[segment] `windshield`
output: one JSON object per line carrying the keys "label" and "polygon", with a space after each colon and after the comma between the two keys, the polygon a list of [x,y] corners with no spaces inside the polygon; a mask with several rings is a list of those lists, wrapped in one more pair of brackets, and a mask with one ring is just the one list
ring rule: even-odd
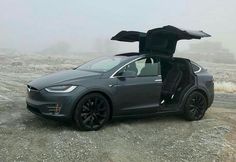
{"label": "windshield", "polygon": [[79,70],[98,71],[96,72],[106,72],[110,70],[121,63],[126,57],[116,56],[112,56],[110,57],[104,57],[95,59],[84,64],[77,68]]}

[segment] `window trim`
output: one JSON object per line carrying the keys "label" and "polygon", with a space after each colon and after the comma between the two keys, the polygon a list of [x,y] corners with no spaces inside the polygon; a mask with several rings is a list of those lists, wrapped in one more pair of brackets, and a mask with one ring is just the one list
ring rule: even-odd
{"label": "window trim", "polygon": [[[122,66],[112,74],[109,78],[117,78],[117,76],[115,76],[120,70],[129,64],[130,64],[138,60],[140,60],[148,56],[141,56],[143,57],[139,57],[133,60],[129,61],[129,62]],[[154,75],[142,76],[138,76],[135,78],[148,77],[153,77],[158,76],[156,77],[161,76],[161,74],[157,74],[159,75]]]}
{"label": "window trim", "polygon": [[[200,72],[202,69],[202,68],[195,63],[193,62],[190,63],[198,67],[199,69],[196,71],[193,70],[194,74],[195,72],[195,74]],[[193,69],[193,67],[191,68]]]}
{"label": "window trim", "polygon": [[143,57],[139,57],[135,59],[130,61],[129,62],[122,66],[112,74],[109,78],[116,78],[118,77],[114,75],[117,73],[123,68],[129,64],[133,62],[139,60],[137,59],[145,58]]}
{"label": "window trim", "polygon": [[[119,65],[121,62],[118,64],[114,66],[108,70],[104,71],[104,70],[88,69],[82,68],[81,67],[88,63],[92,62],[93,61],[97,61],[95,60],[104,58],[109,59],[115,57],[123,57],[121,56],[112,56],[114,57],[110,56],[101,56],[103,57],[98,57],[93,59],[89,61],[87,61],[83,63],[72,70],[79,70],[86,71],[95,72],[102,73],[106,73],[110,71],[118,66],[119,66]],[[90,65],[90,66],[94,66],[92,65],[94,64]]]}

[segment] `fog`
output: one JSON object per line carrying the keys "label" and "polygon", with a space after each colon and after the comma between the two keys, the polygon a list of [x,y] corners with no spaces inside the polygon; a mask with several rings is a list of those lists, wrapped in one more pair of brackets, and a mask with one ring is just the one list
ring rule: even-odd
{"label": "fog", "polygon": [[[64,161],[101,162],[108,161],[112,162],[167,161],[236,161],[236,48],[234,44],[236,40],[236,0],[101,0],[0,0],[0,162],[11,161],[49,161]],[[169,101],[163,103],[163,86],[172,85],[166,90],[173,88],[172,83],[168,83],[169,67],[162,69],[163,62],[158,63],[158,73],[162,70],[161,75],[156,76],[130,78],[127,74],[134,74],[130,65],[125,76],[120,77],[108,78],[111,73],[122,66],[127,60],[125,60],[106,73],[98,72],[104,68],[97,70],[72,70],[90,60],[101,55],[133,51],[138,51],[138,44],[113,41],[109,39],[122,30],[130,30],[145,31],[167,25],[171,25],[192,30],[202,30],[213,36],[199,40],[191,40],[179,41],[175,56],[188,58],[202,66],[204,70],[196,75],[200,77],[190,75],[191,66],[184,70],[184,62],[174,62],[179,68],[181,77],[176,85],[176,90]],[[191,111],[196,112],[198,117],[204,112],[206,104],[210,105],[210,98],[206,97],[212,95],[212,74],[214,81],[214,102],[207,111],[202,120],[190,122],[184,120],[184,116],[189,116]],[[109,122],[99,131],[85,132],[77,131],[76,123],[82,125],[88,121],[95,127],[100,123],[100,118],[105,122],[108,116]],[[147,112],[142,116],[150,116],[144,119],[123,119],[110,121],[113,115],[124,115],[132,112],[136,113]],[[66,117],[64,112],[71,112],[69,122],[62,122],[50,120],[35,116],[30,111],[43,116]],[[136,65],[139,72],[150,69],[150,73],[155,72],[152,65],[156,64],[157,59],[151,59],[153,64],[147,59],[147,64],[140,69],[144,60]],[[171,114],[166,115],[162,113],[180,110],[181,105],[185,113],[179,115]],[[69,92],[69,88],[63,94],[59,87],[68,87],[78,87],[73,92]],[[115,60],[106,66],[104,70],[119,62]],[[59,92],[46,92],[46,88],[53,89]],[[100,68],[101,63],[91,66],[91,68]],[[164,115],[156,116],[151,114],[159,112]],[[147,92],[153,86],[152,93]],[[137,92],[135,97],[130,93]],[[126,98],[133,98],[133,99],[129,102]],[[136,89],[142,89],[139,94]],[[134,105],[136,99],[140,100]],[[205,68],[209,73],[209,75],[205,72]],[[90,106],[86,106],[88,100]],[[133,118],[136,114],[130,114]],[[100,85],[101,81],[105,82]]]}
{"label": "fog", "polygon": [[[12,49],[29,53],[47,51],[48,49],[62,45],[69,51],[78,53],[85,52],[109,52],[114,53],[128,51],[137,51],[137,44],[129,44],[109,41],[112,36],[121,30],[133,30],[146,31],[152,28],[160,27],[166,25],[172,25],[188,29],[202,30],[212,35],[212,37],[205,40],[216,42],[220,42],[222,46],[234,54],[236,54],[236,46],[234,45],[236,32],[236,12],[235,8],[236,4],[236,0],[229,0],[225,1],[217,0],[200,0],[196,1],[182,0],[169,0],[163,1],[159,0],[139,1],[135,0],[129,1],[122,0],[118,1],[111,1],[107,0],[99,1],[86,1],[72,0],[68,1],[56,0],[1,0],[0,3],[0,48],[5,49]],[[190,43],[197,43],[198,39],[191,41],[181,41],[178,45],[178,50],[187,50]]]}

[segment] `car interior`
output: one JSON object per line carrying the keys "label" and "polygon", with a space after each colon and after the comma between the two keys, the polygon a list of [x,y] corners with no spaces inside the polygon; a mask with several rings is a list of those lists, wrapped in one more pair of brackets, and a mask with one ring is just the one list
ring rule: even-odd
{"label": "car interior", "polygon": [[176,58],[173,58],[169,59],[162,59],[161,62],[161,69],[162,81],[161,102],[166,105],[176,104],[180,101],[181,95],[183,95],[186,90],[194,84],[194,75],[189,66],[189,62],[186,60]]}
{"label": "car interior", "polygon": [[135,76],[139,77],[152,76],[160,75],[160,60],[155,57],[146,57],[131,63],[124,68],[124,71],[131,71],[135,72]]}

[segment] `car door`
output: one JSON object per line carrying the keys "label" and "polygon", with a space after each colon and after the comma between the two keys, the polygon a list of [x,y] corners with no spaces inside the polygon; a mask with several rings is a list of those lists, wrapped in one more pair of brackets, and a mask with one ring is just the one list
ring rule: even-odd
{"label": "car door", "polygon": [[200,39],[205,37],[209,37],[212,36],[202,31],[188,30],[183,29],[168,25],[160,28],[156,28],[146,31],[148,32],[130,31],[122,31],[113,36],[111,40],[114,40],[126,42],[139,42],[139,52],[144,53],[149,53],[155,54],[161,56],[161,55],[167,57],[173,57],[174,52],[175,53],[177,43],[180,39],[181,40]]}
{"label": "car door", "polygon": [[124,67],[114,75],[117,81],[116,87],[115,100],[116,104],[118,109],[119,109],[120,115],[137,114],[153,113],[157,111],[160,103],[160,96],[162,84],[160,69],[160,62],[157,56],[152,57],[144,57],[130,63]]}

